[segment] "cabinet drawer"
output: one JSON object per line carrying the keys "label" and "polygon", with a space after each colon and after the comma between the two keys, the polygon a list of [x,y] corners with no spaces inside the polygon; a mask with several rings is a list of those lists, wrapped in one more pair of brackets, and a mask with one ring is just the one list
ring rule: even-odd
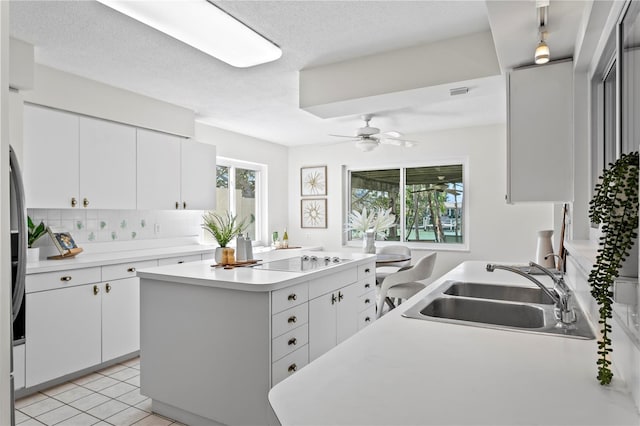
{"label": "cabinet drawer", "polygon": [[366,278],[371,278],[371,277],[375,280],[375,262],[372,262],[361,265],[358,266],[358,280],[362,280]]}
{"label": "cabinet drawer", "polygon": [[375,306],[376,304],[376,295],[375,291],[371,291],[369,292],[364,294],[360,296],[359,295],[359,299],[358,312],[368,309]]}
{"label": "cabinet drawer", "polygon": [[370,277],[359,280],[359,295],[362,295],[369,292],[374,290],[376,288],[375,279],[375,275]]}
{"label": "cabinet drawer", "polygon": [[309,298],[312,299],[331,292],[348,285],[357,281],[357,270],[354,266],[349,269],[334,273],[330,275],[312,280],[309,283]]}
{"label": "cabinet drawer", "polygon": [[289,376],[308,364],[308,345],[306,345],[293,352],[281,359],[273,363],[272,368],[272,387]]}
{"label": "cabinet drawer", "polygon": [[35,274],[26,275],[25,288],[26,293],[55,289],[91,283],[101,282],[101,267],[87,268]]}
{"label": "cabinet drawer", "polygon": [[136,276],[136,270],[144,268],[157,267],[159,262],[156,260],[149,260],[147,261],[133,262],[113,265],[103,266],[102,269],[102,280],[105,281],[127,278]]}
{"label": "cabinet drawer", "polygon": [[363,311],[358,314],[358,331],[365,327],[369,325],[376,320],[376,309],[375,305]]}
{"label": "cabinet drawer", "polygon": [[275,338],[308,322],[308,305],[305,303],[272,316],[272,338]]}
{"label": "cabinet drawer", "polygon": [[306,282],[300,284],[278,290],[272,292],[272,315],[294,306],[307,302],[309,297],[308,290],[308,283]]}
{"label": "cabinet drawer", "polygon": [[276,361],[288,354],[305,345],[308,343],[308,328],[306,324],[272,340],[272,361]]}
{"label": "cabinet drawer", "polygon": [[162,258],[158,260],[158,266],[162,266],[166,265],[186,263],[190,262],[201,261],[202,259],[201,254],[196,254],[198,255],[193,255],[181,256],[166,258]]}

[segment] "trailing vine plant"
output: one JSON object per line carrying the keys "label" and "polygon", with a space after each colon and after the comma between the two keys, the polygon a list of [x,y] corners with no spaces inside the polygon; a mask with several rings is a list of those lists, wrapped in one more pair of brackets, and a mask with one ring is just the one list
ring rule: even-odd
{"label": "trailing vine plant", "polygon": [[629,254],[637,236],[638,222],[638,186],[639,152],[623,154],[616,162],[608,165],[595,188],[595,194],[590,203],[589,216],[593,224],[603,224],[602,229],[603,233],[595,263],[587,281],[591,284],[591,294],[598,303],[602,336],[598,342],[598,379],[602,385],[609,384],[614,376],[609,367],[611,363],[609,355],[612,351],[610,335],[612,329],[609,321],[612,317],[612,288],[614,280],[618,277],[620,267]]}

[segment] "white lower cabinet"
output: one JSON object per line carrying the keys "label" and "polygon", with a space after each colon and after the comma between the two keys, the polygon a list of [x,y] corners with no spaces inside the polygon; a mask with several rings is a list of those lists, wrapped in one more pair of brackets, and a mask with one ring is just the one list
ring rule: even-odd
{"label": "white lower cabinet", "polygon": [[358,330],[359,283],[354,283],[316,298],[309,301],[309,351],[310,361],[312,361],[352,335]]}
{"label": "white lower cabinet", "polygon": [[13,366],[14,388],[16,390],[21,389],[25,387],[25,344],[21,344],[13,347]]}
{"label": "white lower cabinet", "polygon": [[102,362],[140,350],[139,316],[140,308],[139,283],[139,278],[126,278],[109,282],[102,283],[102,326],[101,330],[102,340]]}
{"label": "white lower cabinet", "polygon": [[30,387],[101,363],[101,301],[99,284],[97,283],[26,294],[26,386]]}

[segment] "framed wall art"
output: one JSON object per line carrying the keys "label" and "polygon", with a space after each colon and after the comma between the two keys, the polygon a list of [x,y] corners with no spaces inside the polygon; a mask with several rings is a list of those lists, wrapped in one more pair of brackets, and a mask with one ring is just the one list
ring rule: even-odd
{"label": "framed wall art", "polygon": [[314,167],[301,167],[301,196],[320,196],[327,195],[327,188],[326,184],[327,174],[327,166],[316,166]]}
{"label": "framed wall art", "polygon": [[327,228],[327,199],[301,199],[301,228]]}

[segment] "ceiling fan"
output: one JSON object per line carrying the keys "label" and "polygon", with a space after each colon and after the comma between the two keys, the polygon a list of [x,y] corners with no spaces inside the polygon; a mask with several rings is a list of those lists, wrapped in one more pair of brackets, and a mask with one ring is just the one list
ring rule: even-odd
{"label": "ceiling fan", "polygon": [[381,132],[379,128],[373,127],[369,124],[373,117],[370,113],[361,117],[365,122],[365,126],[361,127],[357,129],[356,135],[352,136],[331,134],[330,136],[348,138],[353,141],[356,141],[356,146],[363,151],[371,151],[376,148],[381,144],[387,144],[406,147],[410,147],[414,146],[416,142],[402,138],[402,134],[395,131]]}

